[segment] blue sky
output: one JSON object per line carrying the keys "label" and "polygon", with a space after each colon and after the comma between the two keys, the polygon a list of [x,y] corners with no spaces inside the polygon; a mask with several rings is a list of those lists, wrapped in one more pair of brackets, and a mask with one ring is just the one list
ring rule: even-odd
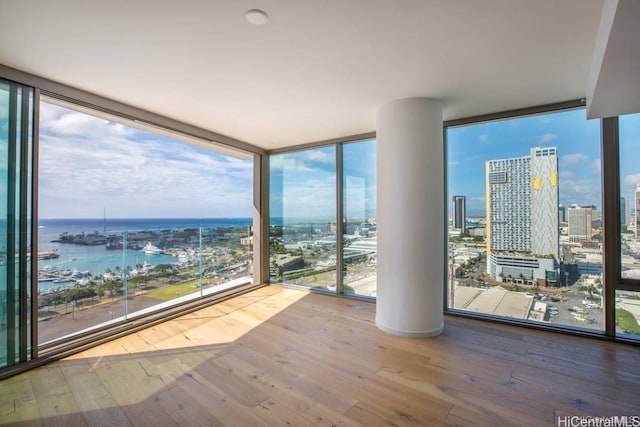
{"label": "blue sky", "polygon": [[[109,217],[247,217],[252,215],[252,161],[223,156],[212,151],[46,103],[41,104],[39,208],[41,218],[100,218],[105,207]],[[554,146],[558,148],[560,203],[567,206],[576,203],[601,205],[600,156],[600,121],[586,120],[584,109],[449,129],[447,138],[448,200],[454,195],[466,195],[468,216],[484,216],[485,196],[485,160],[525,156],[534,146]],[[329,146],[277,155],[271,158],[271,217],[335,218],[335,147]],[[375,141],[344,144],[346,217],[375,217]],[[630,200],[634,209],[633,194],[640,179],[640,113],[622,117],[620,121],[621,151],[621,194]]]}
{"label": "blue sky", "polygon": [[620,146],[621,192],[624,197],[631,200],[631,206],[634,207],[634,194],[637,184],[640,184],[640,114],[633,114],[620,117],[619,124]]}
{"label": "blue sky", "polygon": [[[39,214],[41,218],[101,218],[104,208],[109,218],[193,217],[252,217],[253,189],[253,162],[221,155],[216,152],[44,102],[41,106],[39,192]],[[320,219],[335,218],[335,147],[329,146],[272,157],[272,216]],[[344,151],[347,217],[375,216],[375,141],[346,144]]]}
{"label": "blue sky", "polygon": [[[322,221],[336,218],[336,146],[327,146],[275,155],[271,157],[270,193],[270,216],[274,218],[284,217],[290,220],[305,219]],[[343,168],[345,179],[345,218],[360,218],[375,217],[376,201],[376,159],[375,140],[343,144]]]}
{"label": "blue sky", "polygon": [[54,105],[42,102],[40,115],[39,214],[40,218],[101,218],[105,207],[107,216],[114,218],[231,217],[252,217],[253,162],[222,155],[212,151]]}
{"label": "blue sky", "polygon": [[[568,206],[575,204],[594,204],[601,210],[601,181],[600,122],[596,120],[586,120],[585,110],[581,109],[572,111],[534,116],[449,129],[447,136],[448,200],[454,195],[465,195],[467,199],[467,216],[482,216],[485,211],[485,162],[488,160],[527,156],[531,147],[558,147],[559,203]],[[640,182],[640,162],[636,161],[640,139],[640,114],[624,118],[629,121],[626,132],[621,132],[621,183],[623,196],[632,197],[636,182]]]}

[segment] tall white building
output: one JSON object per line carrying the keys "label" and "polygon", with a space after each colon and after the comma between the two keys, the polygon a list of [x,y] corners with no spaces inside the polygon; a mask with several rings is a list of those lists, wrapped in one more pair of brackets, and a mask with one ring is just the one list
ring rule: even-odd
{"label": "tall white building", "polygon": [[623,228],[629,225],[630,218],[629,213],[630,215],[630,206],[629,202],[625,197],[621,197],[620,200],[620,224]]}
{"label": "tall white building", "polygon": [[559,228],[557,210],[559,197],[558,190],[558,165],[557,150],[554,146],[546,148],[531,148],[531,177],[532,181],[531,204],[531,251],[536,256],[552,256],[559,260]]}
{"label": "tall white building", "polygon": [[[532,280],[544,278],[530,270],[524,271],[524,265],[536,263],[535,259],[559,260],[558,211],[558,162],[556,147],[531,148],[529,156],[507,159],[491,160],[486,163],[486,182],[487,271],[497,278],[507,266],[511,272],[516,272],[518,268],[523,269],[517,275]],[[494,255],[509,252],[510,257],[499,257]],[[509,260],[509,265],[501,265],[500,260]],[[514,260],[518,257],[521,261]]]}
{"label": "tall white building", "polygon": [[488,251],[515,251],[526,252],[531,251],[531,178],[530,157],[521,157],[508,159],[493,160],[486,162],[486,186],[487,246]]}

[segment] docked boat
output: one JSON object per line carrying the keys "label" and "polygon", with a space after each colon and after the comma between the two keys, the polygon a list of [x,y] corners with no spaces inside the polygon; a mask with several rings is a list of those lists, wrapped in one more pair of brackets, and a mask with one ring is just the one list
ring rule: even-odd
{"label": "docked boat", "polygon": [[161,254],[162,252],[162,250],[150,242],[149,242],[143,247],[142,251],[146,254]]}
{"label": "docked boat", "polygon": [[59,253],[55,250],[50,250],[48,251],[39,251],[37,255],[37,259],[40,260],[56,259],[60,257]]}

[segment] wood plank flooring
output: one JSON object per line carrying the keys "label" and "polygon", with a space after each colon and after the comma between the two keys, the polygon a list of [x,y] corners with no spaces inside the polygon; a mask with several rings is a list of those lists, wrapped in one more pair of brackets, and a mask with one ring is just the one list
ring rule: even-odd
{"label": "wood plank flooring", "polygon": [[406,339],[385,334],[374,326],[375,304],[314,294],[272,285],[130,335],[0,382],[0,425],[121,426],[358,426],[453,425],[530,426],[557,425],[558,416],[640,415],[640,351],[637,347],[446,316],[445,333],[433,339]]}

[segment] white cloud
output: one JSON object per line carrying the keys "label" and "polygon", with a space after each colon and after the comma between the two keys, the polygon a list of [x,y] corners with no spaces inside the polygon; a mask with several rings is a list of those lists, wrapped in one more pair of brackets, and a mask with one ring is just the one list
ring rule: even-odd
{"label": "white cloud", "polygon": [[252,161],[225,157],[202,149],[92,117],[44,104],[40,145],[40,216],[45,217],[100,217],[103,207],[111,217],[212,217],[251,216],[252,196]]}
{"label": "white cloud", "polygon": [[0,87],[0,110],[3,114],[7,111],[8,111],[9,102],[10,98],[8,88],[2,87]]}
{"label": "white cloud", "polygon": [[135,129],[113,122],[50,104],[42,103],[40,113],[41,115],[40,128],[41,133],[62,136],[69,136],[74,135],[81,136],[86,138],[90,137],[121,136],[121,137],[132,136],[136,131]]}
{"label": "white cloud", "polygon": [[460,162],[458,161],[448,161],[448,166],[456,166],[460,164]]}
{"label": "white cloud", "polygon": [[299,172],[304,172],[325,171],[330,170],[335,171],[335,157],[324,149],[315,149],[270,156],[270,166],[274,170],[281,170],[288,174]]}
{"label": "white cloud", "polygon": [[305,150],[303,153],[304,159],[317,162],[329,164],[335,164],[335,157],[327,152],[326,150],[318,149],[313,150]]}
{"label": "white cloud", "polygon": [[[272,156],[270,160],[273,172],[271,184],[272,190],[270,195],[272,202],[270,214],[275,217],[282,216],[286,218],[330,218],[335,217],[335,202],[336,194],[335,181],[336,177],[334,149],[320,148],[319,149],[307,150]],[[352,179],[351,184],[355,184]]]}
{"label": "white cloud", "polygon": [[601,159],[599,158],[592,160],[592,173],[596,175],[601,175]]}
{"label": "white cloud", "polygon": [[574,153],[572,154],[566,154],[560,158],[560,165],[562,168],[566,167],[570,167],[587,161],[589,157],[584,154],[580,153]]}
{"label": "white cloud", "polygon": [[637,185],[640,185],[640,173],[635,174],[625,175],[622,180],[622,184],[621,193],[633,193],[636,191]]}
{"label": "white cloud", "polygon": [[301,180],[293,178],[283,183],[284,192],[282,204],[282,210],[283,216],[288,218],[307,217],[323,218],[335,216],[335,176],[315,176],[311,179]]}
{"label": "white cloud", "polygon": [[545,144],[550,142],[558,138],[559,137],[555,134],[551,133],[548,133],[543,135],[538,138],[538,143],[541,144]]}
{"label": "white cloud", "polygon": [[560,182],[559,189],[560,203],[566,206],[569,206],[573,204],[594,204],[600,207],[602,200],[600,177],[592,179],[579,178],[573,179],[561,179]]}
{"label": "white cloud", "polygon": [[276,155],[269,158],[270,165],[273,170],[299,171],[304,172],[308,172],[313,170],[302,160],[298,158],[290,157],[286,155]]}
{"label": "white cloud", "polygon": [[566,169],[562,169],[558,172],[561,182],[565,179],[570,179],[574,178],[576,174],[573,172]]}
{"label": "white cloud", "polygon": [[491,142],[488,134],[483,134],[479,136],[480,141],[486,144]]}

